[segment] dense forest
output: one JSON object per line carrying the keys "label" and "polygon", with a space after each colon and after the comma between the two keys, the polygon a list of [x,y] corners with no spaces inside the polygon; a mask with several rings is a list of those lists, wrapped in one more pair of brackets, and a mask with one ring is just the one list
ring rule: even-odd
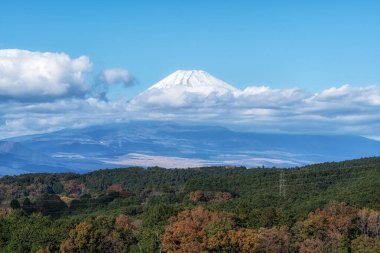
{"label": "dense forest", "polygon": [[187,169],[141,168],[126,168],[101,170],[85,174],[28,174],[17,176],[7,176],[0,179],[0,252],[36,252],[40,253],[55,252],[230,252],[285,253],[290,252],[313,253],[336,252],[380,252],[380,158],[364,158],[337,163],[326,163],[288,169],[269,168],[213,167]]}

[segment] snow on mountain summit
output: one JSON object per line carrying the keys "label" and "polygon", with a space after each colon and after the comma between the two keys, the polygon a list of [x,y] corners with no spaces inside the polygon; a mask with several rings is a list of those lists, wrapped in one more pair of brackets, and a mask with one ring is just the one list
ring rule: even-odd
{"label": "snow on mountain summit", "polygon": [[228,92],[233,92],[237,91],[237,89],[221,80],[216,78],[205,71],[201,70],[178,70],[168,76],[149,88],[150,89],[169,89],[174,87],[183,86],[187,88],[192,88],[196,90],[206,89],[211,91],[211,90],[223,93]]}
{"label": "snow on mountain summit", "polygon": [[201,103],[205,103],[209,105],[219,103],[226,100],[228,97],[232,97],[239,93],[238,89],[218,79],[206,72],[201,70],[178,70],[163,79],[138,95],[137,97],[130,101],[129,106],[134,107],[154,106],[155,108],[164,106],[177,107],[184,107],[194,105]]}

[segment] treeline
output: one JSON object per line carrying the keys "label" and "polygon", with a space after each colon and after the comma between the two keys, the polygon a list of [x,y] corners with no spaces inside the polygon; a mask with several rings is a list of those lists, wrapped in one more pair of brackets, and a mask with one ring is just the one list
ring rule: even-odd
{"label": "treeline", "polygon": [[210,252],[380,252],[380,194],[380,158],[367,158],[337,163],[326,163],[291,169],[263,168],[248,169],[241,167],[213,167],[178,170],[158,168],[135,168],[102,170],[82,175],[76,174],[31,174],[0,178],[0,199],[3,207],[0,212],[0,252]]}
{"label": "treeline", "polygon": [[295,222],[291,225],[279,225],[270,227],[252,228],[243,226],[240,222],[240,217],[231,212],[215,211],[199,206],[176,210],[169,206],[157,205],[139,218],[121,214],[115,216],[105,214],[71,217],[56,219],[36,213],[28,215],[20,211],[10,211],[1,215],[0,224],[0,246],[1,252],[37,252],[41,253],[56,252],[192,252],[248,252],[259,253],[266,252],[281,253],[289,252],[312,253],[337,252],[360,252],[376,253],[380,252],[380,212],[375,210],[366,208],[358,209],[343,203],[331,203],[325,207],[310,213],[306,219]]}

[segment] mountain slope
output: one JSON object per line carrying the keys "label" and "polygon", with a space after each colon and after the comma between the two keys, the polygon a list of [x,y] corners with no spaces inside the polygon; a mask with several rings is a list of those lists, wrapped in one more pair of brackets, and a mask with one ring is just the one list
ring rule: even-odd
{"label": "mountain slope", "polygon": [[48,172],[69,171],[65,166],[61,164],[53,158],[49,156],[29,148],[22,144],[17,142],[7,141],[0,141],[0,175],[9,175],[25,173],[36,172]]}
{"label": "mountain slope", "polygon": [[357,136],[300,135],[284,134],[272,134],[237,132],[222,127],[202,125],[184,125],[167,122],[138,121],[132,122],[89,127],[81,129],[68,129],[52,133],[14,138],[12,140],[48,156],[68,168],[73,169],[89,170],[119,166],[154,166],[187,168],[209,165],[243,165],[249,167],[265,166],[290,167],[320,162],[343,160],[380,155],[380,142]]}

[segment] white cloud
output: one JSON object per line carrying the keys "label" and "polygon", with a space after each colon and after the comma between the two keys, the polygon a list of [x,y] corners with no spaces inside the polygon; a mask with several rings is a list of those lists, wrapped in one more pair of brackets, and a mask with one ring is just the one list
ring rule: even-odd
{"label": "white cloud", "polygon": [[91,70],[92,64],[87,56],[83,56],[73,59],[64,53],[38,52],[33,52],[25,50],[13,49],[0,50],[0,97],[22,100],[29,100],[82,95],[88,88],[85,83],[85,74]]}
{"label": "white cloud", "polygon": [[40,133],[55,131],[67,128],[78,128],[96,124],[101,124],[128,120],[126,112],[126,104],[118,102],[113,103],[90,98],[85,99],[79,98],[67,98],[63,99],[59,99],[49,102],[37,102],[29,103],[12,101],[4,103],[0,103],[0,139],[15,136]]}
{"label": "white cloud", "polygon": [[296,89],[284,89],[256,88],[262,92],[252,92],[255,88],[246,89],[238,93],[220,98],[214,96],[198,97],[196,101],[193,93],[189,99],[184,99],[181,106],[172,103],[166,104],[161,100],[156,101],[147,99],[147,103],[134,103],[106,101],[94,98],[63,98],[52,101],[34,102],[11,101],[0,103],[0,139],[12,136],[53,131],[69,127],[82,127],[90,125],[133,120],[173,120],[179,122],[186,122],[222,125],[245,131],[303,133],[354,134],[369,136],[380,136],[380,107],[376,102],[380,97],[380,86],[356,88],[347,85],[345,95],[337,97],[330,94],[329,99],[325,96],[326,90],[316,94],[312,94]]}
{"label": "white cloud", "polygon": [[268,87],[248,87],[243,90],[232,91],[227,94],[218,95],[212,92],[207,94],[195,93],[175,87],[171,90],[155,89],[150,89],[141,94],[128,105],[128,110],[136,117],[144,119],[163,119],[183,121],[199,121],[225,125],[249,131],[308,133],[354,134],[370,136],[380,136],[380,86],[358,87],[352,87],[347,84],[337,88],[333,87],[314,94],[297,88],[287,89],[272,89]]}
{"label": "white cloud", "polygon": [[128,70],[120,68],[113,68],[111,69],[107,69],[103,70],[99,76],[99,81],[106,84],[111,85],[120,83],[127,86],[132,84],[135,82],[135,78],[130,74]]}
{"label": "white cloud", "polygon": [[[179,80],[177,75],[159,82],[157,88],[151,88],[139,95],[129,103],[125,101],[107,101],[106,97],[107,89],[98,91],[100,79],[104,88],[115,83],[126,85],[133,83],[133,78],[126,69],[107,69],[103,71],[90,91],[86,85],[85,74],[91,70],[91,63],[86,55],[73,59],[63,53],[46,53],[25,51],[24,50],[0,50],[0,139],[13,136],[53,131],[69,127],[81,127],[89,125],[131,120],[171,120],[185,122],[217,124],[248,131],[269,132],[352,134],[371,136],[380,136],[380,86],[354,87],[347,85],[330,88],[314,94],[298,88],[282,89],[274,89],[263,86],[257,87],[253,86],[240,90],[216,79],[203,71],[200,79],[186,76]],[[196,84],[187,89],[179,85],[171,85],[172,80],[192,81]],[[215,86],[203,83],[203,81],[213,84],[217,82]]]}

